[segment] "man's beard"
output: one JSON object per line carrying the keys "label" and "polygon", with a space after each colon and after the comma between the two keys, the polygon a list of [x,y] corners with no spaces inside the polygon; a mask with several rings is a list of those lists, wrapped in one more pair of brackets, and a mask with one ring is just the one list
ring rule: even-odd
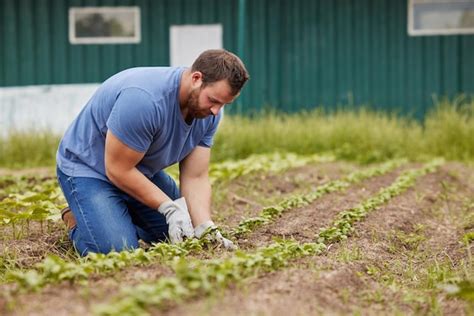
{"label": "man's beard", "polygon": [[199,88],[195,88],[197,89],[192,90],[188,98],[186,103],[188,110],[188,117],[193,119],[197,119],[204,118],[212,114],[210,111],[206,110],[200,109],[199,104],[199,97],[201,89]]}

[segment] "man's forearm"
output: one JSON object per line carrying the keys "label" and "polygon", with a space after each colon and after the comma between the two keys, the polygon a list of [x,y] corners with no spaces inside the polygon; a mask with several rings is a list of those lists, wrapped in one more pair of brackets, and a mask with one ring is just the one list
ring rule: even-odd
{"label": "man's forearm", "polygon": [[125,192],[144,204],[154,209],[156,209],[164,202],[170,199],[167,195],[137,169],[134,168],[126,171],[116,172],[107,172],[107,175],[112,183]]}
{"label": "man's forearm", "polygon": [[211,219],[211,187],[208,176],[204,176],[200,177],[188,178],[184,177],[180,179],[180,187],[182,196],[184,196],[186,200],[193,225],[195,227]]}

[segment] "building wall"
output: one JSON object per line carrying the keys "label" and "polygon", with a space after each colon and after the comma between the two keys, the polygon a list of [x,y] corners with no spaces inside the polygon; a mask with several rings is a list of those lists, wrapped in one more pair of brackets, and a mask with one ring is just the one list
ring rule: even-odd
{"label": "building wall", "polygon": [[[365,104],[384,109],[422,116],[433,103],[433,96],[453,96],[460,93],[474,94],[474,35],[427,36],[411,37],[407,36],[407,1],[400,0],[246,0],[244,47],[238,47],[239,0],[1,0],[0,5],[0,86],[47,85],[69,83],[96,83],[125,68],[146,65],[169,65],[169,27],[178,24],[207,24],[222,23],[224,32],[224,47],[235,52],[240,51],[251,75],[251,80],[240,98],[240,107],[231,105],[230,110],[250,113],[267,107],[287,111],[313,108],[320,105],[329,107]],[[119,6],[134,5],[141,7],[142,42],[136,45],[70,45],[68,39],[68,8],[72,6]]]}

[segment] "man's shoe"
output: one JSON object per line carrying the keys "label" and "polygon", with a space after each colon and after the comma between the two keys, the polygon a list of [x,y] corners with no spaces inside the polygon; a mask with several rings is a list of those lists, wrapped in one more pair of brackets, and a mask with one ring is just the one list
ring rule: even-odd
{"label": "man's shoe", "polygon": [[76,221],[72,212],[71,213],[71,209],[69,207],[65,207],[65,208],[61,210],[61,217],[64,222],[69,230],[73,229],[76,225]]}

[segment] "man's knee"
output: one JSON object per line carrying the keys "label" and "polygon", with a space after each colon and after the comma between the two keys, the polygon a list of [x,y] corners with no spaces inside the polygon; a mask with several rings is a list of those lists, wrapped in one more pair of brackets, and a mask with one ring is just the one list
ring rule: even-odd
{"label": "man's knee", "polygon": [[104,238],[101,238],[101,240],[78,240],[74,242],[75,247],[78,252],[81,256],[85,256],[89,253],[98,253],[107,254],[113,251],[120,252],[120,251],[131,250],[135,249],[139,247],[138,237],[119,233],[110,234]]}

